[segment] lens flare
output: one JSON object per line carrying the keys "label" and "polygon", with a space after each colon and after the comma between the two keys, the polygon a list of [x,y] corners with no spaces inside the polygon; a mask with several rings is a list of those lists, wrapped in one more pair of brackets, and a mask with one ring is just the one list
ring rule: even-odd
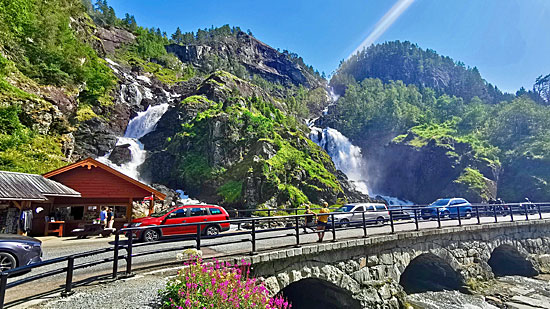
{"label": "lens flare", "polygon": [[401,16],[414,1],[415,0],[398,0],[393,6],[378,22],[375,26],[374,29],[362,43],[353,51],[348,58],[367,47],[374,43],[396,20]]}

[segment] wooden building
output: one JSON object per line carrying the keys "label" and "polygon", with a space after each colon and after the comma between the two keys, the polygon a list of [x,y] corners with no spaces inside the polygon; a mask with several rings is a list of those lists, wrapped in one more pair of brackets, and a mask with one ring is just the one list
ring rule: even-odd
{"label": "wooden building", "polygon": [[[44,231],[45,226],[46,216],[53,207],[53,203],[56,198],[80,198],[80,193],[64,185],[39,175],[4,171],[0,171],[0,233],[15,234],[13,233],[27,234],[27,232],[36,231],[40,234]],[[29,217],[30,221],[28,231],[23,227],[21,218]]]}
{"label": "wooden building", "polygon": [[145,184],[126,175],[92,158],[83,160],[44,174],[45,178],[53,180],[79,192],[81,196],[77,197],[64,196],[55,198],[53,202],[53,210],[49,215],[57,220],[66,222],[66,230],[70,231],[80,224],[89,223],[98,218],[101,207],[109,207],[114,209],[115,215],[115,228],[120,228],[125,222],[131,222],[133,202],[140,202],[145,199],[164,200],[166,195]]}

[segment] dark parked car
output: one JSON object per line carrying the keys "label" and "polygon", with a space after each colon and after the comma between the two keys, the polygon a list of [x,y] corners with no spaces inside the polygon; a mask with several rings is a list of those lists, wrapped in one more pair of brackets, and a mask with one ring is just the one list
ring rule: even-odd
{"label": "dark parked car", "polygon": [[41,247],[41,241],[37,239],[30,237],[11,234],[0,234],[0,271],[3,271],[39,262],[41,261],[42,252]]}
{"label": "dark parked car", "polygon": [[222,223],[208,224],[209,221],[220,221],[229,220],[229,216],[227,212],[223,207],[214,205],[185,205],[179,207],[168,209],[143,218],[134,219],[128,227],[150,227],[141,231],[135,231],[134,236],[139,239],[149,242],[158,240],[162,236],[166,236],[186,234],[196,234],[197,230],[197,226],[186,226],[166,228],[162,228],[163,225],[194,223],[204,223],[201,227],[201,233],[205,235],[216,235],[223,231],[227,231],[230,227],[230,223]]}
{"label": "dark parked car", "polygon": [[428,206],[422,209],[421,213],[423,219],[437,218],[437,212],[439,211],[440,218],[449,217],[457,217],[459,212],[461,217],[471,217],[472,211],[472,206],[466,199],[462,198],[443,198],[437,200]]}
{"label": "dark parked car", "polygon": [[395,220],[407,220],[411,219],[412,215],[411,214],[412,211],[408,210],[403,210],[409,208],[409,206],[388,206],[389,210],[391,210],[392,218]]}

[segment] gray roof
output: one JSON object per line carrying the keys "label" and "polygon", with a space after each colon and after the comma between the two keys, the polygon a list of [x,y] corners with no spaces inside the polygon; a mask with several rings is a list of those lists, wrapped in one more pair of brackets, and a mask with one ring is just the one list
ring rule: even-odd
{"label": "gray roof", "polygon": [[47,196],[81,197],[80,193],[64,185],[44,177],[40,175],[11,172],[4,171],[0,171],[0,200],[35,200],[40,201],[47,200]]}

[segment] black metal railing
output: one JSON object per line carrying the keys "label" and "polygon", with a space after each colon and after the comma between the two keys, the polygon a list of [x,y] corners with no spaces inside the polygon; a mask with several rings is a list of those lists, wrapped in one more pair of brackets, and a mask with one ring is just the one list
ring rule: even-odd
{"label": "black metal railing", "polygon": [[[414,223],[414,230],[420,230],[422,223],[437,221],[437,227],[428,224],[425,228],[441,228],[445,225],[450,226],[469,224],[494,223],[507,221],[543,219],[543,213],[550,213],[550,203],[518,203],[514,204],[491,205],[483,204],[469,206],[447,207],[419,206],[401,206],[379,211],[333,212],[325,214],[298,214],[306,209],[297,208],[289,209],[295,215],[259,217],[244,217],[230,220],[166,225],[159,226],[129,227],[118,230],[112,247],[74,254],[20,267],[0,273],[0,309],[3,309],[6,292],[10,288],[44,278],[64,273],[66,274],[62,295],[71,295],[73,286],[73,275],[75,270],[112,262],[112,271],[111,278],[115,279],[132,275],[133,258],[191,248],[213,247],[246,242],[250,243],[250,255],[257,254],[257,243],[285,237],[295,237],[294,246],[298,247],[302,245],[301,237],[305,235],[299,231],[306,228],[305,222],[320,216],[329,216],[325,230],[315,230],[314,233],[326,232],[331,234],[331,242],[337,241],[337,232],[353,229],[362,229],[363,233],[360,237],[368,237],[368,228],[389,224],[389,233],[395,233],[398,226]],[[155,229],[161,232],[167,229],[193,227],[194,233],[185,235],[176,239],[163,239],[153,242],[134,243],[135,238],[140,237],[145,230]],[[226,226],[231,225],[247,225],[247,229],[226,232],[218,235],[203,235],[208,226]],[[8,283],[8,277],[28,271],[42,268],[49,265],[59,265],[58,268],[17,280]],[[146,248],[174,242],[174,246],[141,251],[134,254],[134,248]],[[96,257],[112,252],[112,257],[101,257],[93,261],[80,261],[85,258]],[[119,274],[119,260],[125,261],[126,267],[123,275]],[[275,221],[281,221],[285,223],[283,227],[271,227]],[[289,234],[272,234],[272,232],[294,230]],[[255,212],[263,211],[271,214],[275,209],[262,209]],[[128,238],[124,244],[120,239],[121,234]],[[234,239],[235,236],[249,236],[245,238]],[[205,240],[219,240],[204,244]],[[482,218],[492,218],[483,222]],[[260,228],[263,223],[268,228]]]}

